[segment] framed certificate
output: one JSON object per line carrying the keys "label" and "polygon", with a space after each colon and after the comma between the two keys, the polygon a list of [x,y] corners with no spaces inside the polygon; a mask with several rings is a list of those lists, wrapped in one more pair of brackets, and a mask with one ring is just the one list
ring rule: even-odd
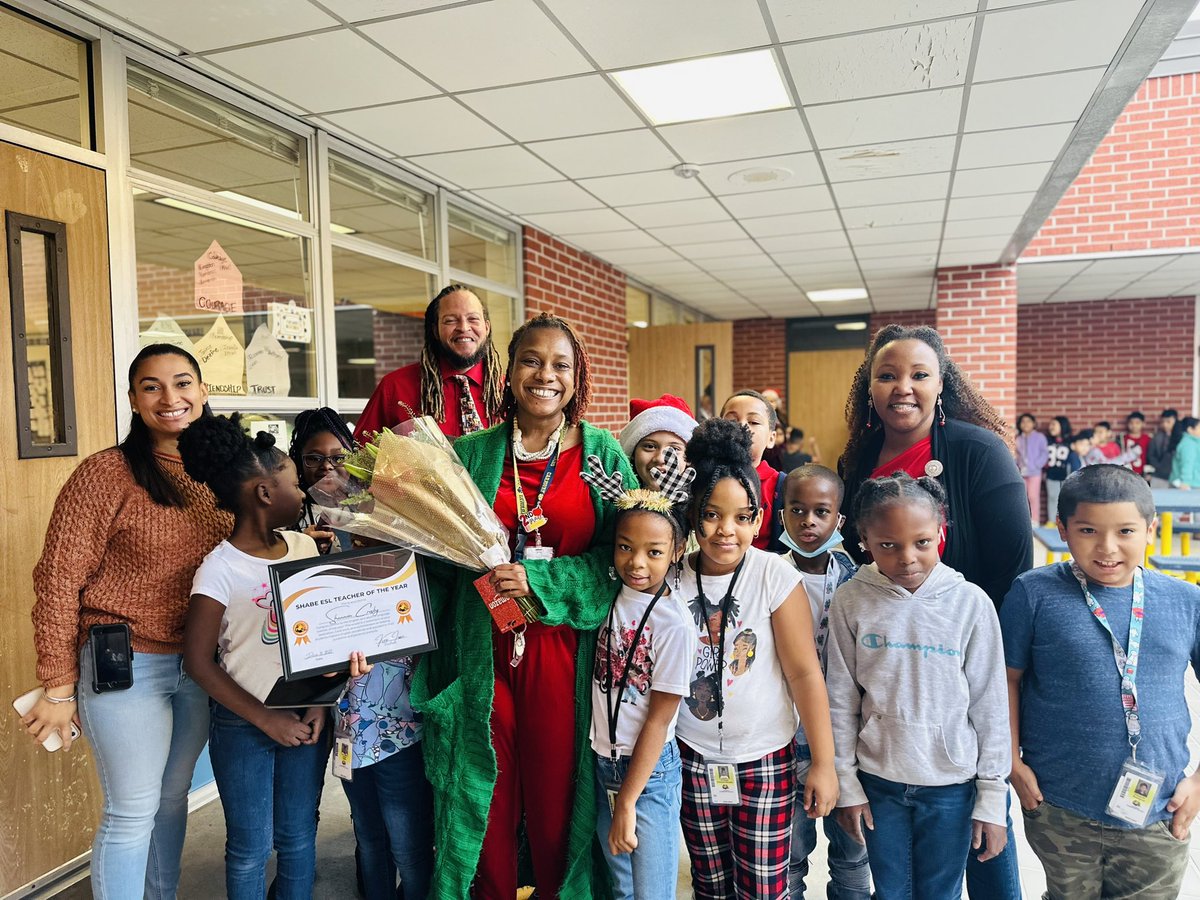
{"label": "framed certificate", "polygon": [[437,647],[428,600],[423,559],[414,552],[397,548],[370,547],[337,554],[276,563],[270,566],[272,601],[279,628],[284,680],[289,682],[327,673],[347,670],[350,653],[360,650],[370,663],[427,652]]}

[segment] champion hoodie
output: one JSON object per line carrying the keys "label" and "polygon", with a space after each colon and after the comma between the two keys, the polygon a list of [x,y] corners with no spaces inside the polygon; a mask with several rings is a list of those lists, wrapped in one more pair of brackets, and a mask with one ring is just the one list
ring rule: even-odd
{"label": "champion hoodie", "polygon": [[974,779],[977,789],[973,818],[997,825],[1006,824],[1005,800],[1011,763],[1007,689],[1001,634],[995,611],[987,593],[941,562],[914,593],[889,581],[872,562],[839,588],[831,605],[827,681],[841,795],[839,807],[868,802],[857,776],[860,771],[894,782],[926,786],[951,785]]}

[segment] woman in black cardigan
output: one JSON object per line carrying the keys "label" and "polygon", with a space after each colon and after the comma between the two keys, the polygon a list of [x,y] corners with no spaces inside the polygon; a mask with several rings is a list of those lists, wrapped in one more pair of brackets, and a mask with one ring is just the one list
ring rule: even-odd
{"label": "woman in black cardigan", "polygon": [[[947,529],[941,560],[986,591],[998,609],[1016,576],[1032,567],[1032,533],[1024,484],[1006,440],[1009,427],[951,360],[937,331],[927,326],[908,328],[890,324],[877,333],[855,377],[845,409],[851,435],[838,467],[846,483],[844,546],[859,563],[865,562],[851,513],[857,489],[868,478],[901,469],[916,477],[929,474],[940,481],[947,491]],[[968,866],[968,889],[972,900],[1017,900],[1021,897],[1011,821],[1008,846],[999,857],[980,864],[972,853]]]}

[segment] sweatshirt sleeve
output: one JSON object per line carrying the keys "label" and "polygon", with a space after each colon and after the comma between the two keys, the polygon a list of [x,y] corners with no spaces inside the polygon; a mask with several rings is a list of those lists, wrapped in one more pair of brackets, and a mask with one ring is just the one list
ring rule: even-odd
{"label": "sweatshirt sleeve", "polygon": [[1000,627],[995,611],[985,597],[979,595],[974,627],[966,646],[964,670],[969,690],[968,720],[977,735],[978,753],[976,780],[977,793],[973,818],[1003,826],[1007,823],[1005,798],[1008,791],[1007,778],[1011,770],[1011,738],[1009,726],[1007,684]]}
{"label": "sweatshirt sleeve", "polygon": [[131,477],[120,453],[107,451],[87,458],[74,472],[58,494],[47,530],[42,554],[34,569],[33,578],[36,599],[32,612],[37,663],[37,677],[46,689],[78,682],[78,658],[81,598],[84,588],[100,568]]}
{"label": "sweatshirt sleeve", "polygon": [[867,799],[858,778],[857,748],[861,719],[861,692],[854,675],[856,667],[856,639],[846,616],[846,588],[840,588],[830,608],[829,640],[827,646],[827,671],[826,676],[835,751],[835,767],[838,778],[840,794],[837,806],[844,807],[866,803]]}

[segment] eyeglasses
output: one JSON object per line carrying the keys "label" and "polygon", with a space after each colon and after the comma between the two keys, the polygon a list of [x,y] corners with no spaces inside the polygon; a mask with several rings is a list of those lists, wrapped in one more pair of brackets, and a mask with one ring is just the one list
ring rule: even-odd
{"label": "eyeglasses", "polygon": [[342,468],[346,462],[347,454],[341,453],[329,456],[327,456],[317,453],[307,453],[302,456],[302,460],[306,467],[316,469],[321,467],[327,462],[335,468]]}

